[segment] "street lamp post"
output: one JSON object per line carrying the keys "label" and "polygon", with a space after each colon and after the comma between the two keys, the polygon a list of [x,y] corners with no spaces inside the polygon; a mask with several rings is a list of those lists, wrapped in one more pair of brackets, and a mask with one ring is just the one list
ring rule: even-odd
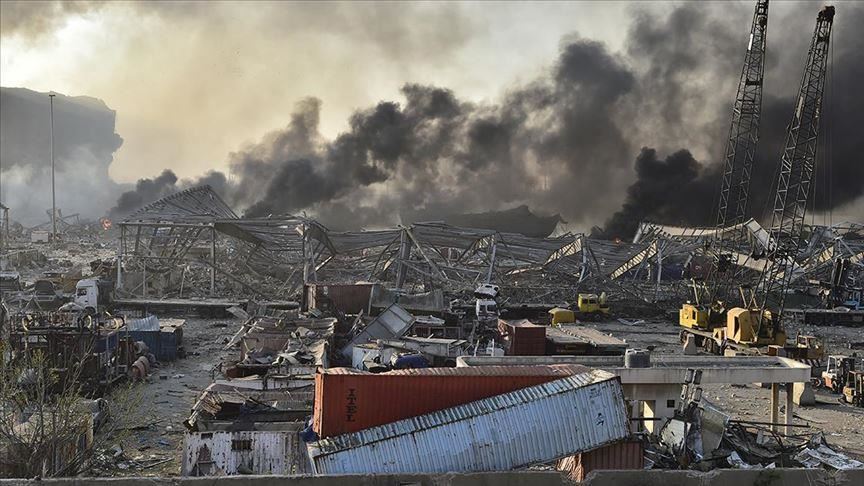
{"label": "street lamp post", "polygon": [[55,165],[54,142],[54,128],[53,99],[56,94],[49,94],[50,110],[50,139],[51,175],[52,201],[52,241],[56,243],[57,237],[56,214],[57,214],[56,207],[55,175]]}

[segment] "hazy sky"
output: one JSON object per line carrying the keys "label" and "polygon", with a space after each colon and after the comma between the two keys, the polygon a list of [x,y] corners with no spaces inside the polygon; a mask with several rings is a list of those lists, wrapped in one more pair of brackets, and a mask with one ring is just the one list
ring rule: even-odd
{"label": "hazy sky", "polygon": [[[180,177],[192,178],[213,169],[227,171],[231,154],[262,140],[265,134],[287,127],[298,102],[310,96],[321,100],[320,134],[328,140],[347,130],[352,113],[383,100],[403,101],[400,88],[409,83],[447,87],[462,100],[481,105],[498,101],[508,93],[547,74],[551,75],[564,45],[577,37],[601,42],[615,56],[619,55],[643,75],[641,83],[650,87],[650,72],[676,70],[676,66],[640,66],[639,47],[626,44],[634,19],[649,11],[661,19],[685,2],[396,2],[31,2],[0,1],[0,85],[97,97],[117,112],[116,131],[124,139],[109,172],[117,182],[132,182],[171,169]],[[723,146],[709,127],[725,127],[741,60],[736,47],[734,58],[689,61],[707,64],[693,80],[675,80],[694,87],[679,126],[671,129],[659,120],[631,124],[638,146],[628,147],[635,158],[639,143],[651,144],[663,153],[686,146],[698,160],[714,161]],[[817,2],[771,2],[767,91],[790,97],[796,88]],[[697,6],[713,23],[703,24],[704,34],[681,36],[698,52],[711,52],[713,42],[743,42],[755,1],[727,1]],[[601,220],[623,200],[625,186],[633,179],[630,156],[622,162],[627,168],[606,206],[596,209],[593,221]],[[832,44],[847,46],[859,27],[846,25],[835,30]],[[860,9],[861,4],[837,2],[841,20],[846,7]],[[640,93],[650,105],[650,91]],[[858,214],[861,200],[851,211]]]}
{"label": "hazy sky", "polygon": [[495,98],[510,85],[536,76],[538,70],[552,65],[563,37],[571,33],[602,40],[617,50],[623,38],[625,2],[474,3],[412,2],[398,3],[166,2],[156,5],[121,2],[65,5],[3,1],[2,6],[2,48],[0,52],[0,85],[99,97],[117,112],[117,131],[125,139],[111,170],[117,181],[133,181],[170,167],[181,176],[194,176],[209,168],[226,169],[227,154],[285,124],[296,102],[309,95],[322,99],[321,133],[330,138],[345,129],[351,112],[384,99],[399,99],[399,88],[408,81],[447,86],[466,99],[477,101]]}

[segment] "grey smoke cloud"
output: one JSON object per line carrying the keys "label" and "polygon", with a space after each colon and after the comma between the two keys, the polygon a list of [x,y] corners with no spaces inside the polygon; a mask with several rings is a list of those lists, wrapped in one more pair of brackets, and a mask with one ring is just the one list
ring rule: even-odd
{"label": "grey smoke cloud", "polygon": [[46,35],[66,22],[70,17],[83,15],[96,10],[104,6],[104,2],[98,2],[82,0],[72,1],[5,1],[0,4],[0,29],[4,36],[13,35],[32,39]]}
{"label": "grey smoke cloud", "polygon": [[[115,112],[98,99],[86,97],[71,97],[57,94],[54,100],[56,181],[58,186],[57,204],[64,214],[80,213],[85,217],[94,217],[104,214],[106,209],[112,206],[123,187],[112,180],[108,173],[115,152],[124,141],[115,131]],[[12,218],[27,224],[36,224],[47,220],[46,210],[51,209],[50,115],[48,94],[20,88],[3,88],[0,92],[0,199],[12,209]]]}
{"label": "grey smoke cloud", "polygon": [[[560,212],[567,221],[586,224],[599,215],[615,213],[595,235],[628,238],[642,218],[677,224],[710,225],[720,168],[716,160],[697,160],[687,146],[715,146],[720,153],[727,128],[731,96],[746,41],[746,11],[734,17],[686,3],[663,14],[637,11],[628,31],[625,56],[613,53],[602,43],[576,37],[566,39],[552,68],[523,85],[515,86],[494,103],[471,103],[445,87],[405,84],[400,101],[384,101],[351,115],[349,129],[331,141],[323,140],[317,128],[321,103],[312,99],[301,102],[285,129],[268,134],[259,142],[230,155],[232,181],[222,188],[227,199],[251,216],[306,212],[339,229],[392,225],[404,217],[501,209],[523,203],[548,214]],[[776,94],[770,79],[793,76],[802,69],[800,63],[772,64],[764,110],[763,133],[754,178],[753,213],[758,217],[767,200],[794,91]],[[861,123],[861,96],[851,90],[852,80],[860,74],[860,44],[853,42],[837,47],[836,84],[846,103],[834,110],[833,128],[844,134]],[[831,201],[817,193],[816,209],[825,209],[854,200],[864,189],[844,176],[861,172],[853,161],[858,146],[852,136],[835,145]],[[793,33],[768,28],[773,42],[782,37],[809,36],[809,30]],[[851,8],[846,17],[854,24],[864,10]],[[622,184],[635,169],[636,180],[625,189]],[[800,16],[812,17],[816,10],[801,9]]]}
{"label": "grey smoke cloud", "polygon": [[[527,204],[538,213],[559,213],[578,228],[604,221],[623,206],[625,222],[638,218],[663,218],[676,223],[704,224],[711,221],[714,190],[703,190],[687,201],[686,212],[675,197],[661,198],[650,204],[627,195],[655,179],[648,171],[681,169],[668,177],[690,181],[690,187],[709,187],[726,129],[752,8],[751,2],[707,6],[693,4],[636,8],[618,26],[625,35],[622,50],[576,35],[563,39],[558,57],[539,72],[533,67],[499,96],[488,96],[483,102],[445,84],[403,84],[401,94],[363,105],[348,117],[345,130],[333,137],[321,136],[324,114],[321,100],[302,100],[283,126],[221,158],[228,169],[206,175],[231,204],[251,215],[307,212],[336,227],[393,225],[403,214],[478,212]],[[470,38],[473,26],[456,9],[424,12],[429,22],[405,21],[416,18],[417,10],[331,9],[331,21],[375,44],[380,56],[400,58],[407,67],[421,51],[445,70],[453,61],[454,49]],[[756,178],[769,186],[818,2],[772,6],[764,123]],[[860,22],[862,6],[841,4],[835,38],[837,99],[831,201],[817,199],[817,208],[847,203],[862,193],[841,174],[861,174],[851,163],[860,144],[855,137],[838,136],[860,126],[860,96],[852,86],[860,78],[860,36],[844,35],[843,27]],[[213,76],[220,112],[232,120],[249,120],[252,123],[262,118],[273,97],[241,98],[220,90],[219,76]],[[208,25],[226,25],[222,13],[201,12],[195,4],[161,4],[155,15],[178,22],[206,19]],[[282,20],[300,29],[324,29],[322,12],[289,12]],[[161,168],[168,165],[187,176],[189,168],[164,157],[147,162]],[[205,27],[204,20],[184,25],[208,40],[215,28]],[[215,146],[205,125],[198,130],[203,148]],[[163,187],[183,188],[200,181],[179,178]],[[280,22],[255,25],[274,35]],[[374,80],[377,70],[364,63],[363,75]],[[170,139],[154,138],[150,146],[171,146]],[[178,116],[169,118],[182,119],[185,102],[177,95]],[[677,164],[682,148],[694,163]],[[207,98],[194,105],[203,113],[208,113]],[[612,228],[609,236],[623,236],[629,230]],[[243,93],[273,92],[262,86]],[[249,52],[239,50],[237,59],[247,59]],[[233,49],[228,39],[215,45]],[[323,104],[341,103],[322,96]],[[409,70],[398,79],[413,79]],[[653,157],[640,148],[654,148]]]}

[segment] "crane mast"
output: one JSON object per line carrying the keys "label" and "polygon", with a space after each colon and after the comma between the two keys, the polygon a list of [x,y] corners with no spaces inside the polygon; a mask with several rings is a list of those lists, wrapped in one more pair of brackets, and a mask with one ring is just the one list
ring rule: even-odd
{"label": "crane mast", "polygon": [[835,13],[834,6],[826,6],[819,12],[791,122],[788,129],[781,158],[773,207],[767,263],[757,288],[756,303],[764,311],[769,310],[779,316],[783,312],[786,292],[791,278],[791,272],[802,236],[805,216],[814,172],[821,111],[826,79],[830,37]]}
{"label": "crane mast", "polygon": [[749,40],[733,106],[730,128],[725,146],[723,175],[721,182],[715,232],[711,244],[714,255],[706,290],[708,303],[726,300],[732,278],[729,251],[745,231],[727,237],[723,231],[726,227],[743,223],[748,215],[748,200],[752,170],[759,134],[763,88],[764,70],[767,42],[768,0],[757,0],[750,28]]}
{"label": "crane mast", "polygon": [[730,130],[725,149],[724,168],[720,191],[719,204],[716,224],[717,230],[744,222],[748,212],[748,199],[752,168],[758,139],[762,99],[768,13],[768,0],[759,0],[756,5],[752,21],[748,46],[733,108]]}

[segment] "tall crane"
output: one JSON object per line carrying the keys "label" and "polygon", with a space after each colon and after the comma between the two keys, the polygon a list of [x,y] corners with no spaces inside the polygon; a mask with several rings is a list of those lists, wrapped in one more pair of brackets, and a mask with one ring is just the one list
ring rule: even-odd
{"label": "tall crane", "polygon": [[827,70],[830,39],[835,11],[834,6],[826,6],[819,12],[795,106],[792,119],[789,125],[780,162],[772,215],[767,263],[757,288],[760,296],[761,310],[774,309],[778,316],[784,311],[785,295],[792,276],[792,268],[802,240],[805,216],[815,169],[817,144]]}
{"label": "tall crane", "polygon": [[768,0],[759,0],[756,4],[752,20],[749,41],[734,103],[730,129],[725,148],[724,164],[714,236],[710,245],[714,254],[708,281],[711,285],[707,293],[707,301],[720,315],[725,311],[724,303],[727,298],[734,271],[731,260],[731,254],[739,238],[745,233],[744,229],[727,236],[726,228],[744,223],[749,213],[749,196],[752,170],[759,134],[767,38]]}
{"label": "tall crane", "polygon": [[689,333],[699,336],[715,350],[720,350],[725,343],[755,346],[771,344],[784,345],[786,338],[781,321],[786,293],[802,238],[804,219],[814,172],[820,119],[827,69],[830,37],[835,11],[834,7],[826,6],[818,13],[815,31],[812,37],[792,119],[788,127],[779,168],[764,270],[756,287],[750,289],[750,295],[746,296],[742,287],[743,307],[732,308],[725,312],[725,326],[716,328],[710,332],[690,329]]}
{"label": "tall crane", "polygon": [[758,0],[756,5],[751,25],[749,41],[739,82],[725,151],[723,175],[721,185],[716,226],[718,230],[744,222],[748,212],[748,199],[752,168],[759,135],[765,59],[768,12],[768,0]]}
{"label": "tall crane", "polygon": [[748,213],[748,199],[752,168],[759,135],[767,38],[768,0],[757,0],[752,19],[748,44],[733,106],[730,128],[725,146],[724,167],[719,196],[719,206],[716,221],[716,230],[709,246],[712,262],[705,288],[700,290],[694,282],[696,302],[684,304],[680,312],[680,322],[682,326],[690,328],[709,329],[714,326],[723,324],[725,306],[717,300],[725,300],[732,277],[728,271],[731,266],[729,248],[734,242],[725,237],[724,229],[728,226],[743,223]]}

